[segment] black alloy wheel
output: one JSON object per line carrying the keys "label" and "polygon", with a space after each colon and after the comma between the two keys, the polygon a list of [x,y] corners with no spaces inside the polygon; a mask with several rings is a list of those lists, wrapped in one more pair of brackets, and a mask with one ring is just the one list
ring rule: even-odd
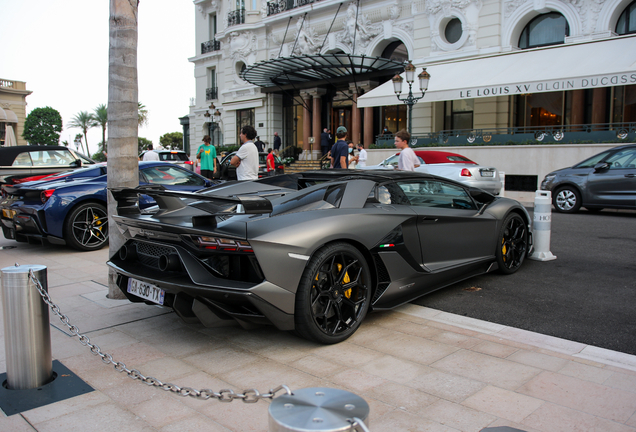
{"label": "black alloy wheel", "polygon": [[498,238],[498,245],[496,255],[499,271],[504,274],[511,274],[517,271],[521,266],[525,259],[528,249],[528,229],[524,220],[521,216],[516,213],[512,213],[506,217]]}
{"label": "black alloy wheel", "polygon": [[571,186],[564,186],[557,189],[552,198],[555,210],[562,213],[577,213],[581,206],[581,196],[578,190]]}
{"label": "black alloy wheel", "polygon": [[76,249],[83,251],[91,251],[101,249],[108,241],[108,217],[106,208],[102,205],[97,203],[87,203],[78,206],[72,210],[65,222],[65,239],[68,245]]}
{"label": "black alloy wheel", "polygon": [[359,327],[369,308],[371,274],[365,259],[361,252],[348,243],[336,243],[324,247],[315,253],[308,263],[300,283],[296,298],[295,324],[297,333],[302,337],[325,344],[332,344],[340,342],[351,336]]}

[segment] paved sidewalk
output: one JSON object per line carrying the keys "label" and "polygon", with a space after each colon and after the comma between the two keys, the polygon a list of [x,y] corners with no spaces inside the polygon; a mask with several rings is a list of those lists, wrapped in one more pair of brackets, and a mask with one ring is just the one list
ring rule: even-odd
{"label": "paved sidewalk", "polygon": [[[319,346],[269,327],[247,331],[237,327],[213,329],[184,324],[168,309],[107,299],[107,250],[80,254],[64,247],[28,245],[0,239],[0,246],[19,246],[14,249],[0,250],[0,269],[17,263],[47,265],[49,294],[74,323],[108,354],[146,375],[182,386],[241,391],[252,387],[264,392],[283,383],[294,389],[319,386],[346,389],[363,397],[372,409],[367,423],[371,431],[478,431],[485,427],[510,426],[527,431],[636,431],[636,357],[409,304],[395,311],[370,314],[355,336],[336,346]],[[8,417],[0,416],[0,431],[83,431],[94,428],[103,431],[267,431],[269,401],[255,403],[204,401],[181,397],[131,379],[103,363],[66,332],[58,319],[51,314],[53,355],[97,391]],[[5,371],[3,330],[0,345],[0,371]]]}

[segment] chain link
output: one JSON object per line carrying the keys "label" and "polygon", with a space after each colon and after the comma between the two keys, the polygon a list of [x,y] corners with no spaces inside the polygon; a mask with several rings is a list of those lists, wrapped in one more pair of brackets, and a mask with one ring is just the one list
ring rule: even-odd
{"label": "chain link", "polygon": [[58,305],[54,303],[48,293],[43,288],[40,282],[34,274],[33,270],[29,269],[29,278],[34,284],[43,300],[73,335],[78,337],[80,343],[90,349],[91,353],[100,357],[105,364],[112,364],[117,372],[124,372],[131,378],[135,380],[139,380],[147,385],[157,387],[163,390],[171,392],[184,397],[191,397],[201,400],[206,400],[214,398],[221,402],[231,402],[236,399],[240,399],[245,403],[255,403],[262,399],[272,399],[283,389],[287,395],[292,395],[292,392],[287,385],[281,385],[273,389],[270,389],[268,393],[261,393],[255,389],[249,389],[245,390],[241,393],[236,393],[232,390],[228,389],[223,389],[218,392],[208,389],[197,390],[189,387],[180,387],[171,383],[164,383],[157,378],[145,376],[135,369],[128,369],[124,363],[115,361],[111,355],[107,353],[103,353],[98,345],[91,343],[89,337],[80,333],[79,328],[71,324],[69,318],[62,313]]}

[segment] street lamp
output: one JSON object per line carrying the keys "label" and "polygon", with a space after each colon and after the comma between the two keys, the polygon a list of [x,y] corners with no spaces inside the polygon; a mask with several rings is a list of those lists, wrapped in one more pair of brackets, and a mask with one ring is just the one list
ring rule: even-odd
{"label": "street lamp", "polygon": [[430,78],[430,73],[426,72],[426,68],[418,75],[420,91],[422,92],[422,96],[416,97],[414,96],[412,90],[416,69],[410,60],[405,67],[406,80],[409,85],[409,90],[408,94],[405,98],[401,98],[400,95],[402,91],[402,83],[404,79],[398,74],[393,77],[392,80],[394,87],[394,91],[398,99],[406,104],[408,108],[408,132],[411,133],[412,129],[412,113],[413,105],[418,101],[423,98],[427,89]]}

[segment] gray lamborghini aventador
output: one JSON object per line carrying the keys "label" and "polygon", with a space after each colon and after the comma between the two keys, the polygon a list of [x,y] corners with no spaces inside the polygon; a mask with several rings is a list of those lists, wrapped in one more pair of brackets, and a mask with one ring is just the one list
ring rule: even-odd
{"label": "gray lamborghini aventador", "polygon": [[[232,319],[244,326],[272,324],[282,330],[292,330],[302,337],[326,344],[342,342],[357,330],[368,311],[393,308],[433,291],[470,277],[496,270],[508,275],[519,269],[532,248],[531,218],[523,206],[511,199],[496,197],[482,190],[428,174],[398,171],[373,171],[324,170],[264,178],[256,181],[225,183],[193,194],[146,188],[113,190],[119,209],[114,222],[128,240],[108,264],[118,273],[117,284],[130,301],[169,306],[184,320],[200,322],[208,326],[220,326]],[[159,204],[154,212],[140,212],[136,203],[140,193],[149,195]]]}

